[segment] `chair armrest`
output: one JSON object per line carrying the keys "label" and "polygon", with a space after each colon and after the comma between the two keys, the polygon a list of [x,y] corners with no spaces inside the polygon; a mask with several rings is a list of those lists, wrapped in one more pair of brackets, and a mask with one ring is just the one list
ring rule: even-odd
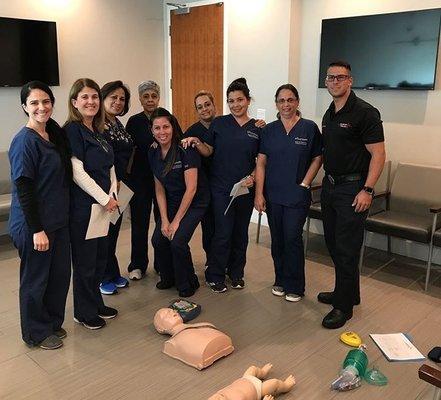
{"label": "chair armrest", "polygon": [[377,193],[376,191],[373,197],[373,199],[382,198],[388,198],[390,196],[390,192],[388,191],[382,191],[384,192],[379,192]]}
{"label": "chair armrest", "polygon": [[426,364],[424,364],[419,368],[418,372],[419,378],[439,388],[441,388],[441,371],[430,366]]}
{"label": "chair armrest", "polygon": [[433,206],[429,208],[430,212],[433,213],[440,213],[441,211],[441,205],[436,205],[438,206]]}

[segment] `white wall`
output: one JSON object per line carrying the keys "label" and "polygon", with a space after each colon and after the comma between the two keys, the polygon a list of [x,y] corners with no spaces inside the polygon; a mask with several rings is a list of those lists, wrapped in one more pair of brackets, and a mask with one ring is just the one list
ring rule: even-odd
{"label": "white wall", "polygon": [[[14,2],[0,1],[0,16],[18,18],[57,21],[60,80],[60,86],[53,88],[56,99],[55,119],[61,124],[65,121],[67,114],[67,96],[73,82],[79,77],[89,77],[97,81],[100,86],[111,80],[120,79],[129,84],[133,97],[132,105],[129,115],[141,110],[137,96],[137,86],[140,81],[148,79],[156,80],[162,87],[164,83],[164,53],[163,10],[162,3],[157,0],[39,0],[22,0]],[[0,119],[2,128],[0,136],[0,151],[7,149],[13,136],[26,121],[20,106],[19,94],[20,88],[0,88]]]}
{"label": "white wall", "polygon": [[[387,158],[391,160],[394,168],[399,161],[441,166],[441,51],[439,51],[436,90],[420,92],[412,91],[356,91],[357,95],[374,105],[380,110],[384,124],[387,153]],[[307,118],[314,119],[320,126],[321,118],[332,100],[325,89],[318,89],[318,80],[321,24],[321,19],[425,9],[441,7],[440,0],[379,0],[361,1],[339,0],[330,1],[322,0],[303,0],[301,14],[294,16],[290,24],[302,24],[299,62],[300,67],[299,90],[303,115]],[[427,247],[404,241],[395,240],[393,248],[395,252],[424,259],[427,255]],[[386,243],[383,237],[369,235],[368,244],[377,247],[385,248]],[[441,250],[436,248],[434,260],[441,261]],[[352,71],[356,80],[357,71]],[[321,226],[316,226],[316,230],[321,230]]]}

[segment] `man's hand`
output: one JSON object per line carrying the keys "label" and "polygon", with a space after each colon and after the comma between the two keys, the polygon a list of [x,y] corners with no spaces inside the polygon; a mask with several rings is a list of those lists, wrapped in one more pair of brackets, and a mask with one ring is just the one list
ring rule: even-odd
{"label": "man's hand", "polygon": [[365,211],[371,206],[372,200],[372,195],[368,193],[364,190],[361,190],[356,196],[353,201],[352,206],[355,206],[355,212],[360,213]]}

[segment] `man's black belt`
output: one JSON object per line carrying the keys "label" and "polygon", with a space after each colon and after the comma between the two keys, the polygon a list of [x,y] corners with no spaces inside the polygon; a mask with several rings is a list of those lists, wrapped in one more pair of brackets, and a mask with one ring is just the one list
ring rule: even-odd
{"label": "man's black belt", "polygon": [[337,176],[329,174],[326,174],[327,177],[329,181],[332,185],[336,185],[348,182],[361,181],[359,180],[365,179],[365,175],[360,173],[355,173],[353,174],[339,175]]}

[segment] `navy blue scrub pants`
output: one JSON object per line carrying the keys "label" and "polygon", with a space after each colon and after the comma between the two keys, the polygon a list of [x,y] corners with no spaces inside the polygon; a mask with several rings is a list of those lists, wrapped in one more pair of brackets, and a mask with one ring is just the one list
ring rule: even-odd
{"label": "navy blue scrub pants", "polygon": [[24,226],[17,235],[13,235],[13,242],[18,250],[21,261],[20,266],[20,288],[19,292],[21,325],[23,340],[30,345],[36,345],[61,328],[64,321],[66,299],[70,282],[70,254],[69,231],[68,227],[61,228],[53,232],[47,233],[49,241],[49,250],[42,252],[34,250],[33,239],[33,234]]}
{"label": "navy blue scrub pants", "polygon": [[102,281],[103,283],[107,283],[115,280],[121,276],[118,261],[116,254],[116,247],[122,221],[122,214],[115,224],[110,223],[109,227],[108,238],[108,253],[106,269],[105,270]]}
{"label": "navy blue scrub pants", "polygon": [[[181,221],[178,229],[171,241],[162,234],[161,229],[161,222],[159,219],[152,237],[152,244],[155,250],[155,255],[161,278],[164,283],[174,284],[179,291],[183,291],[191,289],[197,279],[195,275],[189,244],[189,242],[197,226],[204,215],[206,207],[190,207]],[[169,220],[172,221],[177,209],[169,211]]]}
{"label": "navy blue scrub pants", "polygon": [[333,300],[333,307],[344,312],[352,312],[353,305],[359,302],[360,296],[359,270],[358,265],[361,247],[363,241],[364,225],[368,212],[356,213],[352,204],[355,197],[363,187],[364,181],[348,182],[337,185],[332,185],[326,176],[323,181],[321,200],[325,241],[335,266],[335,284]]}
{"label": "navy blue scrub pants", "polygon": [[201,222],[202,234],[202,242],[203,248],[206,254],[206,260],[205,264],[206,266],[209,264],[208,259],[209,261],[209,256],[211,249],[212,240],[214,235],[214,225],[215,223],[214,218],[214,214],[211,201]]}
{"label": "navy blue scrub pants", "polygon": [[[148,235],[150,220],[150,216],[152,207],[152,203],[155,203],[154,210],[155,221],[159,220],[159,211],[155,200],[153,183],[145,180],[131,185],[134,194],[130,202],[131,218],[131,261],[128,267],[129,272],[139,268],[145,275],[149,261],[148,256]],[[157,269],[155,264],[155,270]]]}
{"label": "navy blue scrub pants", "polygon": [[100,310],[105,306],[99,289],[99,285],[102,281],[103,275],[107,264],[108,244],[108,237],[104,237],[93,239],[85,240],[89,219],[78,221],[71,221],[70,228],[72,254],[73,276],[74,317],[82,322],[91,320],[97,317]]}
{"label": "navy blue scrub pants", "polygon": [[248,194],[235,198],[226,215],[224,213],[231,199],[228,193],[217,193],[213,191],[211,200],[215,219],[215,231],[209,256],[209,264],[205,272],[206,281],[212,283],[224,283],[225,279],[225,271],[232,280],[242,279],[244,275],[244,270],[246,262],[246,254],[248,243],[248,231],[250,220],[254,205],[254,189]]}
{"label": "navy blue scrub pants", "polygon": [[283,287],[285,293],[290,294],[304,295],[305,287],[305,264],[303,238],[303,228],[308,212],[308,208],[304,207],[295,208],[267,202],[267,213],[271,237],[271,252],[274,263],[275,273],[275,280],[274,285]]}

